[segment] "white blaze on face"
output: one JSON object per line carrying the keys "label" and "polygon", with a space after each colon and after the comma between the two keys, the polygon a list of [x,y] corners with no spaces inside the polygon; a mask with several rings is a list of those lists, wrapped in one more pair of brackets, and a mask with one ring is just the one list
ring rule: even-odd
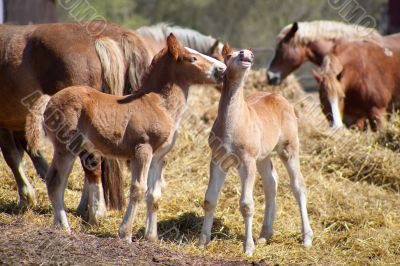
{"label": "white blaze on face", "polygon": [[330,100],[331,109],[332,113],[333,121],[332,127],[335,128],[341,128],[343,125],[341,116],[339,108],[339,101],[337,97],[334,98]]}
{"label": "white blaze on face", "polygon": [[186,50],[191,53],[198,55],[202,57],[208,61],[212,63],[213,63],[213,67],[226,69],[226,65],[218,60],[209,56],[203,54],[197,51],[187,47],[185,47]]}

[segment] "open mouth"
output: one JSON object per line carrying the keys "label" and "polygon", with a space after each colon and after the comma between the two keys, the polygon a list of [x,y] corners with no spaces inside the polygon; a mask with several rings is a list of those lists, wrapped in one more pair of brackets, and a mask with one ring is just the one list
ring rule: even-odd
{"label": "open mouth", "polygon": [[250,67],[252,65],[253,61],[251,58],[243,57],[244,58],[240,58],[239,60],[243,66],[248,67]]}

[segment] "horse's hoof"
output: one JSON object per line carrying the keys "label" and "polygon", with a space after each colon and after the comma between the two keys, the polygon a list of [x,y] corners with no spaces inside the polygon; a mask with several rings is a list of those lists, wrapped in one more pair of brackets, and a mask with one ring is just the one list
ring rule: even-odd
{"label": "horse's hoof", "polygon": [[128,234],[125,229],[124,227],[120,227],[118,231],[119,238],[123,241],[129,244],[132,243],[132,235]]}
{"label": "horse's hoof", "polygon": [[273,234],[271,233],[266,233],[268,234],[264,234],[260,235],[259,239],[257,240],[257,244],[262,244],[266,243],[269,239],[271,239]]}
{"label": "horse's hoof", "polygon": [[21,195],[18,204],[18,208],[22,211],[26,211],[26,210],[35,206],[36,204],[36,197],[34,191],[32,190],[34,189],[26,191],[22,196]]}
{"label": "horse's hoof", "polygon": [[157,235],[153,235],[151,236],[147,236],[145,237],[147,241],[154,243],[158,242],[158,240],[159,240]]}
{"label": "horse's hoof", "polygon": [[248,242],[244,244],[244,252],[246,256],[252,256],[254,252],[255,248],[255,245],[253,241],[249,242]]}
{"label": "horse's hoof", "polygon": [[201,249],[205,249],[207,245],[210,241],[211,237],[206,235],[207,234],[202,233],[199,238],[198,248],[199,247]]}
{"label": "horse's hoof", "polygon": [[303,243],[304,247],[309,248],[312,246],[313,238],[313,233],[312,231],[307,233],[306,233],[304,237]]}

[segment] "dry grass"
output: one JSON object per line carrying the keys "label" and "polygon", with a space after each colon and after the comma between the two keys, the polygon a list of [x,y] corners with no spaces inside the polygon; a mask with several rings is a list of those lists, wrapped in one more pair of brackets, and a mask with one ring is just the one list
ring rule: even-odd
{"label": "dry grass", "polygon": [[[289,179],[280,162],[274,160],[280,179],[277,214],[275,224],[275,236],[265,245],[258,245],[252,260],[283,264],[318,264],[327,265],[340,264],[400,264],[400,216],[399,177],[400,167],[398,155],[400,144],[400,116],[395,116],[382,133],[364,133],[348,130],[336,132],[329,130],[313,95],[306,95],[293,79],[282,93],[294,103],[298,112],[302,149],[301,157],[302,169],[308,187],[309,211],[311,222],[315,235],[314,246],[307,251],[301,244],[299,211],[290,190]],[[239,177],[235,170],[230,173],[219,200],[213,232],[214,239],[206,251],[198,250],[196,244],[202,221],[202,204],[208,180],[208,168],[210,156],[207,140],[211,125],[208,121],[215,115],[219,93],[211,88],[192,88],[188,113],[182,125],[176,146],[168,156],[165,171],[167,186],[163,191],[159,215],[160,246],[184,253],[199,256],[210,256],[223,259],[243,259],[242,250],[243,223],[238,206],[240,191]],[[22,215],[11,214],[16,207],[17,196],[15,183],[12,175],[5,164],[1,163],[0,170],[3,174],[0,183],[0,224],[9,224],[27,221],[43,226],[51,224],[52,220],[44,185],[35,173],[30,163],[26,159],[26,168],[38,193],[38,206]],[[111,212],[100,227],[88,227],[72,213],[78,205],[82,183],[82,172],[77,164],[69,180],[69,186],[66,192],[66,204],[71,225],[75,231],[103,236],[115,237],[123,213]],[[264,202],[261,181],[257,180],[254,197],[256,206],[253,235],[257,236],[261,228]],[[270,90],[264,83],[264,72],[253,72],[247,87],[248,91],[255,89]],[[137,238],[143,237],[144,215],[144,205],[134,226],[134,233]],[[126,194],[129,181],[127,177]]]}

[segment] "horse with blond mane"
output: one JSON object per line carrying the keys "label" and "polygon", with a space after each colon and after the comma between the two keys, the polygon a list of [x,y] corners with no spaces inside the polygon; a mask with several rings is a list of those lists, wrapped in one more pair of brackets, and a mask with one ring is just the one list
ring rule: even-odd
{"label": "horse with blond mane", "polygon": [[395,34],[387,36],[382,36],[374,29],[365,27],[358,25],[352,25],[339,22],[329,21],[314,21],[310,22],[298,22],[285,26],[278,35],[276,42],[276,46],[274,55],[267,68],[267,82],[272,85],[280,85],[286,77],[297,69],[305,62],[309,61],[316,65],[321,66],[324,58],[332,49],[337,41],[342,39],[349,40],[367,40],[375,43],[381,46],[391,50],[396,53],[400,53],[400,34]]}
{"label": "horse with blond mane", "polygon": [[[0,78],[0,109],[0,127],[7,132],[16,131],[24,131],[26,118],[30,111],[34,111],[38,95],[45,94],[51,95],[71,85],[87,85],[104,92],[116,95],[122,95],[137,88],[141,77],[145,69],[150,64],[150,57],[143,42],[137,34],[113,24],[94,20],[83,25],[79,23],[60,23],[22,26],[0,25],[0,69],[2,74]],[[100,166],[90,169],[84,167],[87,185],[77,211],[86,216],[89,207],[89,223],[96,223],[100,217],[105,215],[104,201],[114,208],[121,208],[124,204],[124,198],[120,196],[122,184],[122,174],[116,162],[112,160],[107,160]],[[17,181],[20,205],[31,206],[35,204],[35,193],[25,174],[21,163],[22,153],[10,134],[1,136],[1,141],[8,144],[7,148],[12,156],[7,161]],[[98,187],[103,182],[106,199],[102,193],[98,193],[89,187]],[[88,206],[88,201],[96,197],[99,204],[93,206]],[[92,29],[102,29],[97,33],[88,31]]]}
{"label": "horse with blond mane", "polygon": [[396,110],[400,107],[400,55],[369,41],[350,41],[340,40],[334,47],[329,55],[325,57],[321,73],[314,72],[314,76],[320,87],[319,94],[323,112],[330,123],[332,127],[338,128],[342,127],[343,123],[348,127],[355,125],[361,130],[366,129],[368,122],[372,130],[379,130],[384,126],[386,112]]}

